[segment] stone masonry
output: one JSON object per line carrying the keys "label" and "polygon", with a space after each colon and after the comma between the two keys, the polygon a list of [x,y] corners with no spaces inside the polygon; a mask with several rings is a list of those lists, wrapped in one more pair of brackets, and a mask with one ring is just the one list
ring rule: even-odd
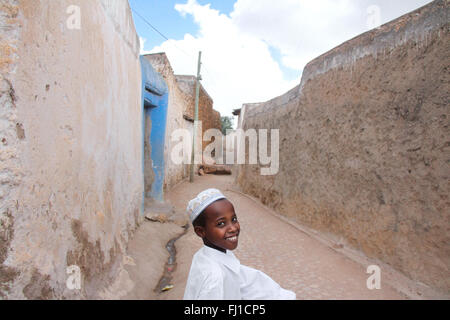
{"label": "stone masonry", "polygon": [[[202,134],[209,129],[215,128],[220,130],[221,128],[220,113],[213,109],[213,99],[209,95],[202,85],[200,85],[198,116],[199,121],[202,121]],[[177,81],[181,90],[185,92],[186,94],[191,95],[195,98],[196,77],[187,75],[176,75]],[[195,100],[194,99],[187,109],[186,112],[193,120],[195,109]],[[203,141],[202,146],[202,150],[211,142]]]}

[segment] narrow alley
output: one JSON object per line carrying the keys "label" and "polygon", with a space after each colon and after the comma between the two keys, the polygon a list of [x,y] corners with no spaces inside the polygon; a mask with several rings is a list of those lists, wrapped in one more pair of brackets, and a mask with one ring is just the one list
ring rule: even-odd
{"label": "narrow alley", "polygon": [[[359,1],[331,1],[346,5],[341,11],[315,1],[195,0],[148,1],[144,0],[0,0],[0,300],[171,300],[182,300],[193,257],[203,244],[191,225],[202,211],[223,195],[213,190],[196,198],[187,211],[188,202],[207,188],[218,188],[233,204],[242,229],[235,255],[245,265],[264,272],[285,288],[295,292],[298,300],[359,300],[450,299],[450,150],[449,131],[450,7],[449,0],[399,0],[395,7],[378,0],[372,5]],[[233,257],[218,255],[217,261],[229,259],[234,280],[223,282],[229,270],[213,264],[213,258],[191,273],[211,279],[210,287],[224,289],[216,297],[250,297],[290,297],[263,274],[239,266]],[[206,224],[196,231],[205,233],[205,242],[220,250],[236,246],[237,226],[229,204],[224,201],[205,211]],[[209,224],[209,210],[227,223]],[[219,252],[204,247],[213,256]]]}
{"label": "narrow alley", "polygon": [[[193,184],[186,181],[180,183],[166,195],[167,200],[172,204],[177,212],[185,212],[187,202],[202,190],[213,187],[221,189],[234,206],[242,228],[238,247],[234,252],[242,264],[262,270],[285,288],[295,291],[298,299],[347,299],[351,300],[368,299],[403,299],[412,298],[417,294],[400,282],[399,277],[386,274],[381,275],[381,289],[368,289],[366,282],[370,274],[365,272],[370,261],[359,257],[359,261],[351,259],[341,246],[334,248],[335,244],[320,235],[291,224],[255,199],[241,193],[233,184],[233,176],[219,175],[197,176]],[[162,262],[166,261],[169,255],[165,248],[164,241],[158,242],[159,248],[155,247],[155,242],[151,239],[156,239],[165,231],[165,241],[183,232],[182,228],[173,223],[151,222],[147,220],[139,227],[136,238],[131,240],[127,258],[132,261],[126,267],[132,281],[119,280],[113,287],[124,286],[128,291],[119,296],[113,295],[109,298],[140,299],[182,299],[189,270],[194,253],[203,245],[201,239],[197,237],[190,226],[186,234],[176,241],[176,263],[170,283],[174,288],[163,292],[156,289],[159,279],[147,271],[151,268],[160,270],[162,276],[164,266]]]}

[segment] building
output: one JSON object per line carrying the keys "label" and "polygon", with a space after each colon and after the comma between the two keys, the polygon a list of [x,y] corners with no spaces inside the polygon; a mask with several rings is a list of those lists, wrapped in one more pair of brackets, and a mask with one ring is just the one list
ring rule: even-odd
{"label": "building", "polygon": [[[172,139],[173,134],[179,129],[186,129],[192,134],[194,127],[195,95],[196,77],[189,75],[175,75],[166,54],[165,53],[145,54],[144,58],[151,63],[152,67],[164,78],[168,86],[169,93],[166,138],[164,157],[166,164],[166,171],[164,181],[164,188],[166,191],[189,175],[189,165],[174,163],[171,158],[173,149],[179,142]],[[210,142],[201,140],[206,130],[213,128],[221,129],[220,113],[213,109],[213,100],[200,82],[199,101],[199,109],[198,118],[201,123],[201,135],[198,131],[196,145],[202,145],[202,151]],[[188,159],[190,162],[190,155]]]}

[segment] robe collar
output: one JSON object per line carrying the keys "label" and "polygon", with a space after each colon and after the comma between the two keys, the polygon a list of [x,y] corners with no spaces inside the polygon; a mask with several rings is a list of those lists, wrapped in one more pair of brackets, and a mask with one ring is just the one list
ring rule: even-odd
{"label": "robe collar", "polygon": [[204,253],[209,257],[218,262],[225,265],[227,267],[234,272],[238,274],[240,273],[240,262],[230,250],[226,250],[226,254],[216,249],[204,245],[203,248]]}

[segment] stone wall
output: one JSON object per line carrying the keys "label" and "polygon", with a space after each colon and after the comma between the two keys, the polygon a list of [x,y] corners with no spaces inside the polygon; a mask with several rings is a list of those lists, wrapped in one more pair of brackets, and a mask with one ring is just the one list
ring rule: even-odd
{"label": "stone wall", "polygon": [[402,17],[344,43],[310,62],[305,68],[300,85],[286,94],[265,103],[246,106],[242,125],[244,129],[255,128],[280,129],[280,172],[273,176],[261,176],[258,165],[245,165],[240,167],[236,178],[243,191],[258,197],[266,204],[295,221],[321,231],[334,239],[345,240],[346,245],[362,251],[368,256],[389,264],[409,277],[448,294],[450,290],[449,175],[450,152],[449,111],[450,68],[449,7],[448,1],[436,1]]}
{"label": "stone wall", "polygon": [[[209,95],[202,85],[200,83],[199,98],[198,118],[202,123],[202,136],[205,131],[212,128],[221,129],[220,114],[219,112],[213,109],[213,99]],[[190,101],[191,103],[187,106],[186,113],[190,117],[194,118],[195,108],[195,97],[196,77],[187,75],[175,75],[178,82],[180,89],[188,95],[191,95],[194,99]],[[203,141],[202,146],[202,150],[211,142]]]}
{"label": "stone wall", "polygon": [[[0,52],[0,180],[0,297],[13,299],[92,298],[114,277],[130,235],[136,226],[143,194],[142,149],[141,75],[139,57],[139,43],[127,0],[84,1],[80,0],[54,0],[31,1],[2,0],[0,6]],[[71,265],[79,265],[82,275],[82,290],[70,290],[66,285],[68,275],[66,268]],[[79,6],[81,21],[79,29],[68,29],[68,19],[75,18],[74,11],[66,12],[71,5]]]}

